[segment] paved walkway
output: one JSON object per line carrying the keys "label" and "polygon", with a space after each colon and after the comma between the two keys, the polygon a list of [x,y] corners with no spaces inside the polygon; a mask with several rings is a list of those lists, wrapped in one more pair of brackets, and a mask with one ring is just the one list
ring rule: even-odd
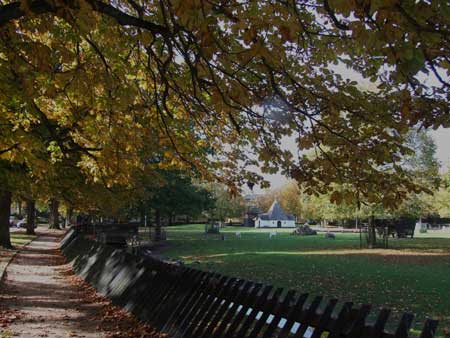
{"label": "paved walkway", "polygon": [[97,329],[101,323],[98,317],[102,305],[86,299],[82,289],[74,283],[70,283],[67,274],[69,270],[62,257],[58,252],[58,245],[62,231],[40,230],[40,236],[20,251],[14,258],[7,269],[3,284],[0,288],[0,300],[3,322],[0,326],[0,337],[2,332],[8,332],[13,337],[100,337],[104,335]]}

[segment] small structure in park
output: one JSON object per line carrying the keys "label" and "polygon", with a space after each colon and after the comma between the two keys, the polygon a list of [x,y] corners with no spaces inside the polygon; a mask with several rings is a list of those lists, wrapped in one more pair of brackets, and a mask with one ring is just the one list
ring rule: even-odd
{"label": "small structure in park", "polygon": [[292,233],[292,235],[308,236],[311,235],[317,235],[317,231],[316,231],[312,229],[307,225],[305,224],[306,225],[301,225],[297,227],[296,228]]}
{"label": "small structure in park", "polygon": [[220,234],[220,223],[218,222],[208,222],[206,223],[205,224],[205,235],[212,234]]}
{"label": "small structure in park", "polygon": [[272,228],[291,228],[295,227],[295,216],[285,213],[280,204],[275,200],[270,208],[267,213],[262,213],[258,215],[255,219],[255,228],[263,228],[267,227]]}

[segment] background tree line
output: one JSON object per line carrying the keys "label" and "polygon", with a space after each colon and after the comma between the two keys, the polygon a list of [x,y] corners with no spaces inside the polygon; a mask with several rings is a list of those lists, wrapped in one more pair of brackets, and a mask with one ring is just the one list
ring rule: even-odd
{"label": "background tree line", "polygon": [[[259,197],[257,202],[262,210],[267,210],[276,197],[285,210],[296,216],[298,220],[306,221],[311,220],[327,222],[332,221],[342,222],[359,218],[367,218],[372,215],[379,217],[408,217],[417,219],[431,216],[450,217],[450,203],[449,168],[445,168],[439,173],[440,167],[436,157],[436,145],[428,133],[423,131],[412,130],[408,135],[407,144],[413,151],[410,155],[404,157],[402,165],[411,171],[417,184],[425,189],[421,192],[411,192],[403,199],[398,201],[394,208],[386,208],[376,203],[366,204],[362,203],[359,208],[356,203],[343,200],[338,204],[333,202],[333,193],[312,195],[305,193],[304,187],[296,181],[290,181],[279,189],[271,191]],[[343,190],[342,186],[336,185],[335,191]]]}

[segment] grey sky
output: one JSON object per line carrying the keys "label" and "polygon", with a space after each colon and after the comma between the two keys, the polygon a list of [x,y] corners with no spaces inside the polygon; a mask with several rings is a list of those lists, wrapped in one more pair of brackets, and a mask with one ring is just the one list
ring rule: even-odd
{"label": "grey sky", "polygon": [[[439,128],[438,130],[432,130],[430,133],[433,138],[436,142],[437,148],[436,156],[439,161],[441,165],[442,170],[448,170],[448,166],[450,166],[450,129]],[[270,175],[265,174],[263,175],[271,184],[271,189],[281,188],[280,187],[287,183],[288,178],[280,174]],[[295,142],[289,140],[285,140],[286,144],[286,148],[291,148],[293,151],[295,148]],[[258,187],[254,187],[254,193],[260,193],[263,191]]]}

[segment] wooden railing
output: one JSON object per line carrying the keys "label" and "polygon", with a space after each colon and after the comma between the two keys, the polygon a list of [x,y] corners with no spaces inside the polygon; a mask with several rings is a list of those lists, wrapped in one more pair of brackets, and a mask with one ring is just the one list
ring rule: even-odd
{"label": "wooden railing", "polygon": [[[335,298],[324,302],[322,297],[312,297],[307,294],[266,285],[182,266],[178,266],[153,259],[142,259],[119,250],[114,250],[98,243],[82,239],[77,235],[63,241],[62,251],[72,263],[75,270],[99,291],[144,321],[171,337],[213,338],[224,337],[316,337],[371,337],[390,338],[411,337],[410,332],[414,316],[409,313],[404,313],[392,332],[384,330],[390,314],[390,309],[381,309],[369,324],[368,318],[372,305],[364,305],[356,307],[351,303],[340,304]],[[436,320],[426,319],[420,334],[421,338],[434,337],[438,324]]]}

